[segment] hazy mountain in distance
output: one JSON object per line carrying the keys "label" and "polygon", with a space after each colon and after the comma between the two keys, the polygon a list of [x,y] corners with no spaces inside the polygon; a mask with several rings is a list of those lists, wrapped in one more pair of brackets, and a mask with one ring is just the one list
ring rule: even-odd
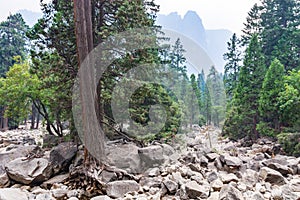
{"label": "hazy mountain in distance", "polygon": [[223,54],[227,52],[227,42],[229,41],[233,34],[231,31],[224,29],[220,29],[216,30],[207,30],[206,33],[206,38],[208,46],[207,51],[208,54],[214,62],[216,66],[219,71],[223,71],[224,65],[225,67],[225,62],[223,58]]}
{"label": "hazy mountain in distance", "polygon": [[28,24],[31,28],[36,22],[37,24],[38,19],[42,17],[42,13],[30,11],[31,10],[24,10],[26,9],[17,11],[19,13],[23,16],[23,18],[27,25]]}
{"label": "hazy mountain in distance", "polygon": [[[157,24],[161,25],[164,28],[173,30],[183,34],[188,37],[189,37],[200,45],[204,49],[215,65],[218,71],[223,72],[223,70],[225,63],[223,59],[223,55],[227,49],[227,43],[232,35],[231,31],[223,29],[217,30],[205,30],[201,19],[197,13],[193,11],[188,11],[182,19],[179,14],[175,12],[169,13],[171,14],[165,15],[159,14],[157,18]],[[191,53],[197,56],[196,51]],[[208,68],[211,66],[200,66]]]}
{"label": "hazy mountain in distance", "polygon": [[196,12],[192,11],[188,11],[183,18],[176,12],[173,12],[168,15],[163,15],[159,14],[157,18],[157,24],[161,25],[162,27],[166,29],[170,29],[176,31],[189,37],[201,45],[202,48],[206,49],[207,45],[206,40],[206,35],[204,27],[201,19],[197,14]]}

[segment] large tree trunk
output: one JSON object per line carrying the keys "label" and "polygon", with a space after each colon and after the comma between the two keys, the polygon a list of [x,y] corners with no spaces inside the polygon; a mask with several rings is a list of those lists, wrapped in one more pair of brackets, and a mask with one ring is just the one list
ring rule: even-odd
{"label": "large tree trunk", "polygon": [[6,108],[7,107],[3,107],[2,114],[1,112],[2,116],[2,123],[1,130],[3,131],[7,131],[9,129],[8,122],[8,118],[4,116]]}
{"label": "large tree trunk", "polygon": [[38,129],[39,128],[40,118],[40,113],[37,113],[37,117],[35,129]]}
{"label": "large tree trunk", "polygon": [[32,104],[32,110],[31,125],[31,129],[34,129],[36,114],[37,114],[36,107],[35,108],[34,104]]}
{"label": "large tree trunk", "polygon": [[[98,121],[99,113],[99,108],[97,90],[97,84],[95,78],[94,59],[89,57],[88,61],[85,64],[92,68],[91,69],[80,71],[79,86],[80,86],[81,114],[82,125],[83,135],[84,145],[89,148],[90,153],[98,159],[103,159],[104,153],[104,134],[100,126]],[[78,61],[80,68],[84,60],[93,49],[92,17],[91,0],[74,0],[74,6],[75,26],[77,45]],[[87,149],[85,149],[85,161],[87,157]],[[96,113],[96,116],[93,114]]]}

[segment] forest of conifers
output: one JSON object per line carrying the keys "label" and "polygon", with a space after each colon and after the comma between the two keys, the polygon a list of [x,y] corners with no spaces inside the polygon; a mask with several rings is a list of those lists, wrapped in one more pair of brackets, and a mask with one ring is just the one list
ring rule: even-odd
{"label": "forest of conifers", "polygon": [[[255,4],[249,12],[244,24],[243,35],[240,37],[234,34],[228,43],[228,51],[224,55],[225,62],[224,73],[217,72],[214,66],[209,66],[209,73],[188,74],[184,48],[179,38],[174,44],[155,49],[140,49],[120,56],[109,66],[99,82],[97,89],[99,122],[108,138],[129,137],[144,143],[156,140],[167,140],[182,130],[186,130],[194,124],[202,125],[212,125],[223,128],[223,135],[235,139],[246,138],[250,143],[261,137],[271,137],[279,140],[287,153],[300,156],[300,4],[298,0],[262,0],[260,4]],[[33,27],[26,25],[20,13],[11,15],[6,20],[0,23],[0,100],[1,110],[0,129],[13,129],[28,119],[31,119],[31,128],[37,128],[41,121],[49,133],[63,136],[66,124],[72,136],[76,137],[76,130],[72,113],[72,88],[79,69],[76,38],[73,1],[53,1],[48,4],[42,4],[43,15]],[[151,124],[149,109],[152,105],[161,104],[165,107],[166,120],[163,128],[155,133],[126,135],[125,125],[130,129],[130,125],[117,123],[112,113],[111,104],[114,87],[127,72],[142,63],[148,63],[166,66],[177,72],[174,76],[181,84],[176,90],[176,95],[160,84],[150,84],[140,87],[130,98],[130,112],[132,120],[142,125]],[[92,8],[91,12],[92,22],[93,47],[96,47],[108,38],[118,33],[137,28],[150,27],[154,33],[160,32],[160,27],[154,22],[160,7],[150,0],[139,1],[123,0],[92,0]],[[163,42],[169,38],[157,38],[157,42]],[[188,87],[192,88],[194,95],[189,94]]]}

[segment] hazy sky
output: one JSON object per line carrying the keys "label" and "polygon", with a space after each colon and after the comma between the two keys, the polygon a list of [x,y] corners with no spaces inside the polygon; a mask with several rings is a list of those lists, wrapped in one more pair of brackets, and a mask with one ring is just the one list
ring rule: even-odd
{"label": "hazy sky", "polygon": [[[205,28],[210,29],[218,29],[223,28],[228,29],[234,32],[239,32],[243,27],[243,23],[245,20],[247,13],[254,4],[260,0],[155,0],[157,4],[161,5],[161,13],[166,14],[176,11],[183,16],[188,10],[196,11],[202,19],[204,24]],[[34,11],[40,11],[39,4],[40,0],[0,0],[0,21],[5,20],[9,13],[14,13],[18,10],[22,9],[26,9]]]}
{"label": "hazy sky", "polygon": [[38,12],[41,12],[40,7],[40,0],[0,0],[0,21],[2,21],[6,19],[9,14],[10,13],[14,14],[17,11],[22,9],[26,9]]}
{"label": "hazy sky", "polygon": [[154,0],[157,4],[161,5],[160,9],[160,13],[167,14],[171,12],[176,11],[182,16],[189,10],[196,11],[201,18],[206,29],[218,29],[222,28],[231,30],[231,31],[239,33],[243,27],[243,23],[244,23],[248,12],[255,3],[260,2],[259,0]]}

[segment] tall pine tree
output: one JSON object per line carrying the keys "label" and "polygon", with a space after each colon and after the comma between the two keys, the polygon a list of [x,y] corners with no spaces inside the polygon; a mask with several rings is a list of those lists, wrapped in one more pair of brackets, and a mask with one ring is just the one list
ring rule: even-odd
{"label": "tall pine tree", "polygon": [[271,64],[267,72],[263,82],[260,99],[259,102],[259,109],[264,122],[265,122],[272,128],[276,130],[276,132],[279,132],[281,119],[280,112],[279,102],[278,100],[280,92],[282,92],[284,88],[284,84],[283,80],[284,74],[284,67],[280,62],[279,60],[275,59]]}
{"label": "tall pine tree", "polygon": [[300,19],[300,12],[299,1],[295,0],[263,0],[262,2],[264,10],[261,15],[263,28],[262,33],[263,51],[266,57],[266,61],[267,67],[276,58],[285,66],[286,70],[290,70],[299,67],[300,63],[300,45],[299,41],[297,37],[297,32],[299,31]]}
{"label": "tall pine tree", "polygon": [[241,64],[241,52],[239,49],[240,41],[237,37],[235,33],[234,33],[232,37],[228,43],[227,44],[227,48],[228,52],[224,54],[224,60],[227,61],[224,68],[224,83],[226,91],[227,98],[230,99],[232,98],[233,94],[238,82],[238,75],[240,70]]}
{"label": "tall pine tree", "polygon": [[252,38],[248,48],[247,48],[245,57],[243,65],[240,72],[238,85],[235,93],[233,101],[233,105],[229,114],[232,115],[227,118],[224,128],[224,133],[232,136],[238,138],[246,137],[246,136],[250,139],[256,139],[260,136],[257,130],[257,125],[259,122],[259,98],[262,85],[266,68],[264,62],[264,57],[262,53],[261,45],[256,34]]}
{"label": "tall pine tree", "polygon": [[262,30],[261,21],[261,15],[263,7],[258,5],[256,2],[254,5],[248,13],[248,15],[246,19],[246,23],[244,23],[244,29],[242,30],[243,34],[241,40],[242,46],[247,46],[249,43],[251,39],[254,34],[260,34]]}

